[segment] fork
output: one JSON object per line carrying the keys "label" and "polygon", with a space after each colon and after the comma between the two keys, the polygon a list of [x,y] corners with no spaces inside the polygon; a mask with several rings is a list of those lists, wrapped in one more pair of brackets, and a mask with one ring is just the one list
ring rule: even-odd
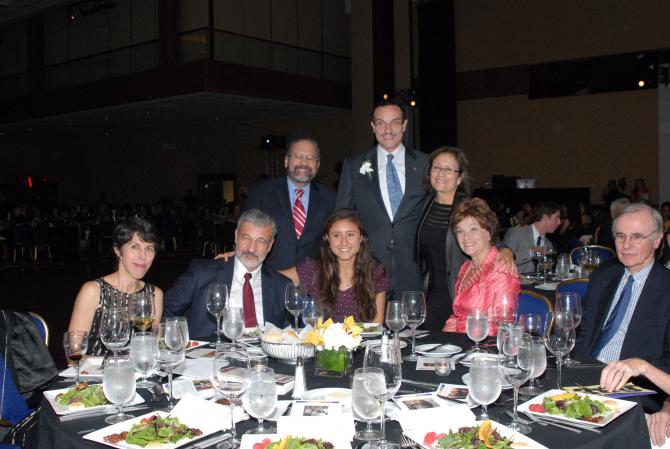
{"label": "fork", "polygon": [[403,449],[413,448],[418,447],[417,443],[405,435],[402,430],[397,429],[393,431],[393,438],[398,441]]}

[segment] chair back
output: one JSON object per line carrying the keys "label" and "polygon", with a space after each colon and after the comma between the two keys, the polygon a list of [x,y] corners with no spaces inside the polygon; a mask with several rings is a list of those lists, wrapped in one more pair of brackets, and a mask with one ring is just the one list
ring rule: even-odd
{"label": "chair back", "polygon": [[35,312],[29,312],[30,317],[35,324],[41,335],[44,341],[46,346],[48,346],[49,338],[49,329],[45,319],[39,314]]}
{"label": "chair back", "polygon": [[537,314],[541,317],[544,329],[547,313],[553,311],[553,306],[551,301],[545,296],[530,290],[520,290],[517,312],[519,316],[523,314]]}
{"label": "chair back", "polygon": [[[599,245],[589,245],[588,248],[599,257],[600,261],[602,262],[616,256],[615,252],[610,248],[605,246]],[[570,260],[573,265],[579,265],[579,252],[582,247],[583,246],[579,246],[572,249],[570,253]]]}
{"label": "chair back", "polygon": [[5,364],[5,357],[0,353],[0,398],[3,412],[2,417],[14,425],[18,424],[21,420],[27,416],[30,412],[26,399],[20,393],[9,368]]}
{"label": "chair back", "polygon": [[581,300],[583,300],[586,294],[588,288],[589,280],[588,278],[578,278],[574,279],[570,279],[559,283],[556,290],[556,296],[560,293],[571,292],[579,294]]}

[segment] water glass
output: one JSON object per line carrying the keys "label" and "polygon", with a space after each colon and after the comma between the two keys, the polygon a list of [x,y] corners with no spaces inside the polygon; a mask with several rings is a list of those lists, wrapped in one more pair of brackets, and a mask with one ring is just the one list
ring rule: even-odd
{"label": "water glass", "polygon": [[518,295],[512,291],[495,291],[491,311],[491,319],[497,324],[504,322],[511,322],[515,320],[516,313],[518,305]]}
{"label": "water glass", "polygon": [[471,352],[485,352],[479,347],[479,343],[487,337],[489,329],[488,315],[483,310],[474,310],[467,315],[466,324],[466,335],[475,343],[473,349],[472,347]]}
{"label": "water glass", "polygon": [[135,381],[135,370],[131,358],[126,356],[119,357],[115,356],[107,359],[103,371],[103,391],[105,396],[109,401],[117,406],[117,414],[105,418],[106,423],[113,424],[133,418],[133,415],[123,414],[123,405],[132,400],[135,395],[136,388]]}
{"label": "water glass", "polygon": [[277,395],[274,371],[269,367],[261,365],[256,365],[250,369],[250,379],[248,388],[243,397],[243,405],[248,414],[258,420],[258,427],[245,432],[251,434],[269,434],[277,432],[275,427],[263,427],[263,419],[271,416],[277,405]]}
{"label": "water glass", "polygon": [[70,331],[64,333],[63,341],[65,356],[75,364],[75,385],[80,384],[80,362],[82,358],[86,353],[88,344],[88,332],[82,331]]}
{"label": "water glass", "polygon": [[381,432],[372,428],[372,420],[379,417],[381,412],[380,402],[370,393],[365,388],[365,382],[368,381],[379,372],[379,368],[373,368],[363,367],[355,369],[352,382],[352,406],[355,413],[361,418],[366,419],[366,427],[358,431],[355,436],[358,440],[365,441],[374,441],[381,438]]}
{"label": "water glass", "polygon": [[147,380],[148,375],[156,368],[159,350],[158,349],[158,342],[156,336],[148,332],[137,332],[131,337],[130,352],[135,370],[141,374],[141,380],[136,384],[137,388],[152,388],[155,384]]}
{"label": "water glass", "polygon": [[298,322],[300,313],[303,311],[304,307],[303,295],[299,286],[290,283],[286,286],[285,295],[285,306],[287,310],[294,316],[295,322],[295,329],[297,333],[299,326],[299,322]]}
{"label": "water glass", "polygon": [[217,347],[221,345],[221,322],[224,310],[228,301],[228,288],[226,284],[212,283],[207,288],[206,294],[207,308],[208,312],[214,316],[216,320],[216,335],[217,339],[216,344]]}
{"label": "water glass", "polygon": [[487,406],[495,401],[500,395],[502,386],[498,366],[497,356],[475,358],[470,367],[469,394],[475,402],[479,403],[482,407],[482,412],[477,419],[481,421],[489,419],[487,412]]}
{"label": "water glass", "polygon": [[313,327],[319,319],[323,320],[323,309],[321,303],[318,299],[311,296],[307,296],[304,301],[303,317],[303,321]]}
{"label": "water glass", "polygon": [[107,349],[112,351],[115,357],[118,355],[119,350],[125,347],[129,341],[131,328],[130,325],[130,320],[127,308],[119,307],[113,307],[111,308],[106,308],[102,311],[100,334],[100,339]]}
{"label": "water glass", "polygon": [[140,332],[144,332],[150,329],[155,318],[154,300],[154,296],[145,290],[129,295],[129,301],[128,303],[130,319],[134,328]]}
{"label": "water glass", "polygon": [[[505,381],[512,385],[514,394],[514,409],[512,423],[508,426],[512,429],[523,434],[528,434],[531,430],[529,426],[519,423],[517,417],[517,412],[519,387],[529,379],[533,372],[534,360],[532,350],[531,338],[528,334],[524,334],[519,343],[516,354],[507,356],[499,356],[498,363],[500,374]],[[503,342],[504,348],[507,342]]]}
{"label": "water glass", "polygon": [[184,350],[188,348],[190,339],[187,318],[182,316],[174,316],[165,318],[165,324],[170,326],[167,327],[166,343],[170,349],[177,350]]}
{"label": "water glass", "polygon": [[533,371],[529,385],[518,390],[524,395],[535,396],[540,394],[544,391],[538,385],[537,379],[545,372],[547,364],[546,350],[543,337],[533,337],[532,342],[532,353],[534,361],[533,366]]}
{"label": "water glass", "polygon": [[238,447],[240,443],[235,430],[234,413],[234,400],[244,394],[249,386],[250,380],[250,372],[248,355],[246,349],[242,346],[233,342],[232,344],[222,344],[221,348],[217,350],[213,363],[212,382],[217,391],[229,401],[230,407],[230,420],[232,438],[225,442],[217,445],[217,448],[225,449]]}
{"label": "water glass", "polygon": [[562,280],[568,279],[570,274],[570,260],[568,254],[560,254],[557,258],[555,268],[555,272],[557,276]]}
{"label": "water glass", "polygon": [[401,299],[403,312],[404,321],[412,330],[412,350],[410,355],[404,358],[404,360],[411,361],[418,361],[418,356],[415,350],[415,340],[417,327],[423,323],[426,317],[426,305],[424,292],[419,291],[407,291],[402,293]]}
{"label": "water glass", "polygon": [[232,341],[235,342],[244,334],[244,324],[243,309],[238,307],[228,307],[224,309],[223,318],[223,329],[224,335]]}

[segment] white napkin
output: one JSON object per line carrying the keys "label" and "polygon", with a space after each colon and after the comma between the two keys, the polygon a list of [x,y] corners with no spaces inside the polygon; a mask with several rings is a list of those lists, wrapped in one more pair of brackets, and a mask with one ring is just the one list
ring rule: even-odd
{"label": "white napkin", "polygon": [[429,409],[409,410],[403,410],[398,413],[397,420],[401,425],[404,432],[413,431],[432,431],[444,427],[444,423],[447,422],[451,425],[463,426],[470,425],[477,419],[469,408],[463,404],[452,406]]}
{"label": "white napkin", "polygon": [[202,358],[194,359],[186,358],[182,364],[174,370],[174,374],[178,374],[184,376],[199,379],[211,379],[213,372],[213,358]]}
{"label": "white napkin", "polygon": [[355,426],[352,413],[333,416],[280,416],[277,422],[277,433],[281,435],[293,435],[316,439],[320,438],[327,441],[338,440],[352,441],[355,433]]}

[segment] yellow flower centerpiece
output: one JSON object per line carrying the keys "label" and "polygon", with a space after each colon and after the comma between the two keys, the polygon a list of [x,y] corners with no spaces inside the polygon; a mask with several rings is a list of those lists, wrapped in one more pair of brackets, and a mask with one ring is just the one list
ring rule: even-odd
{"label": "yellow flower centerpiece", "polygon": [[360,345],[362,339],[361,334],[363,328],[357,325],[353,317],[349,316],[341,323],[335,323],[330,318],[324,322],[320,318],[316,323],[313,329],[308,332],[303,342],[314,345],[317,351],[315,365],[315,373],[320,376],[337,377],[343,377],[347,372],[351,365],[352,357],[352,351]]}

